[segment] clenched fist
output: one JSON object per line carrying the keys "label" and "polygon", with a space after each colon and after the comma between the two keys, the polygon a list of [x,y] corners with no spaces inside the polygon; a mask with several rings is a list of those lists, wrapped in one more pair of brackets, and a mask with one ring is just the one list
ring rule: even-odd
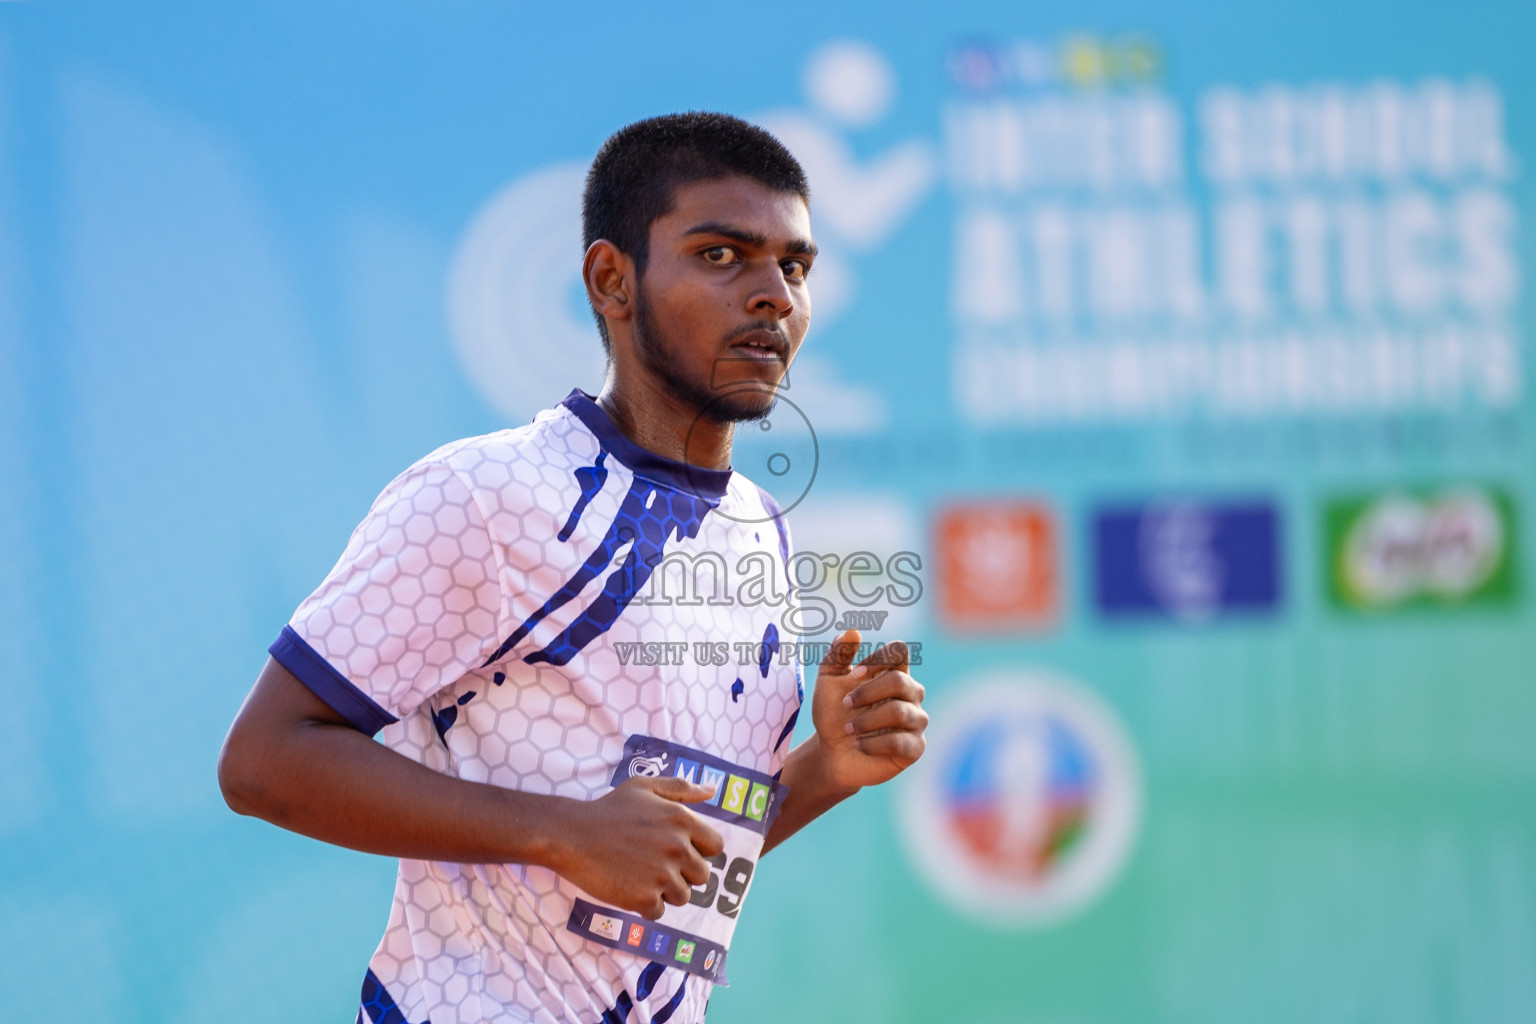
{"label": "clenched fist", "polygon": [[724,851],[722,836],[685,804],[709,799],[715,790],[677,778],[632,777],[596,801],[568,805],[565,824],[558,830],[548,866],[598,899],[653,920],[660,918],[667,904],[681,906],[689,901],[691,888],[705,883],[710,876],[708,860]]}

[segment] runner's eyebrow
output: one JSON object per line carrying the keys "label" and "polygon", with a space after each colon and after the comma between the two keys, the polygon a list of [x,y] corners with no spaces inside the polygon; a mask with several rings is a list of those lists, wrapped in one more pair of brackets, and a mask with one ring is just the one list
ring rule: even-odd
{"label": "runner's eyebrow", "polygon": [[[723,237],[758,248],[767,248],[770,239],[764,234],[735,227],[723,222],[711,221],[698,224],[685,231],[685,236],[705,234]],[[786,251],[793,255],[808,255],[814,258],[819,251],[815,244],[805,239],[795,239],[786,244]]]}

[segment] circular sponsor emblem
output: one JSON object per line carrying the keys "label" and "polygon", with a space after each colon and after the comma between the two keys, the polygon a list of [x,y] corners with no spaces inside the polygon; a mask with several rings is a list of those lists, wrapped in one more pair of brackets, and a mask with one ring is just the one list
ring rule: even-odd
{"label": "circular sponsor emblem", "polygon": [[1139,826],[1141,795],[1139,771],[1129,740],[1111,711],[1085,688],[1054,674],[1034,670],[991,675],[977,681],[934,714],[927,753],[912,770],[903,790],[900,811],[907,847],[930,885],[958,910],[991,923],[1025,927],[1053,923],[1087,906],[1113,882],[1129,853]]}

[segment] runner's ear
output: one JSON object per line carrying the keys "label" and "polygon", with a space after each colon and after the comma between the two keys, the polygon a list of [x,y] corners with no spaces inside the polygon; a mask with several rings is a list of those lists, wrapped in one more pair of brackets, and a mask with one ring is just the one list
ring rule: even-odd
{"label": "runner's ear", "polygon": [[583,279],[589,302],[599,315],[609,320],[626,320],[632,315],[632,307],[629,283],[634,262],[615,245],[605,239],[598,239],[589,246],[583,261]]}

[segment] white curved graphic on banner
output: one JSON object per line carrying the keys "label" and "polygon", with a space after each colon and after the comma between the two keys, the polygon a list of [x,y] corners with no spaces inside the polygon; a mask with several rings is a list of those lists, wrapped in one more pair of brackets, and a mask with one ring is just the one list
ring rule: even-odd
{"label": "white curved graphic on banner", "polygon": [[[458,248],[449,274],[448,299],[451,333],[457,355],[475,389],[498,411],[518,421],[554,403],[573,385],[595,391],[603,379],[604,358],[594,327],[580,312],[580,201],[586,165],[570,162],[537,170],[508,184],[477,213]],[[806,60],[804,86],[810,109],[778,111],[756,119],[796,153],[811,180],[821,253],[813,280],[814,324],[823,328],[849,306],[856,294],[856,276],[845,253],[872,251],[884,244],[932,187],[937,172],[933,143],[917,139],[900,143],[869,160],[859,161],[841,132],[869,126],[886,117],[895,99],[896,75],[884,55],[864,42],[844,40],[825,44]],[[807,392],[801,402],[818,430],[831,433],[868,433],[889,425],[889,407],[884,395],[845,380],[825,354],[817,354],[789,382]]]}
{"label": "white curved graphic on banner", "polygon": [[[804,64],[802,85],[808,108],[772,110],[753,119],[781,140],[803,165],[812,188],[812,213],[820,249],[812,282],[814,327],[824,330],[854,304],[858,296],[857,276],[851,256],[875,250],[883,246],[931,190],[937,174],[937,160],[932,143],[922,139],[906,140],[867,160],[857,158],[844,132],[874,126],[886,117],[896,100],[896,74],[884,54],[864,41],[844,39],[827,42],[812,53]],[[821,354],[806,362],[792,382],[803,391],[796,397],[821,432],[868,433],[884,429],[890,421],[889,404],[883,394],[841,378],[834,361]]]}
{"label": "white curved graphic on banner", "polygon": [[883,245],[927,192],[935,175],[935,161],[928,143],[915,140],[896,145],[872,160],[860,164],[846,141],[815,120],[795,112],[776,112],[759,117],[757,121],[784,142],[804,165],[811,183],[816,217],[849,251],[866,252]]}
{"label": "white curved graphic on banner", "polygon": [[508,184],[479,210],[455,253],[447,286],[451,334],[457,355],[473,386],[492,407],[519,422],[556,403],[574,386],[594,391],[601,385],[606,360],[593,321],[580,316],[576,290],[580,288],[581,250],[580,204],[586,165],[568,162],[539,169]]}
{"label": "white curved graphic on banner", "polygon": [[864,42],[845,40],[825,44],[807,59],[804,88],[812,109],[770,111],[755,120],[779,138],[803,164],[811,184],[818,231],[838,247],[864,253],[882,245],[930,190],[936,177],[937,161],[932,143],[922,139],[906,140],[867,160],[858,160],[840,129],[868,127],[885,117],[895,99],[895,75],[884,55]]}
{"label": "white curved graphic on banner", "polygon": [[1219,611],[1226,569],[1214,546],[1217,523],[1212,510],[1196,501],[1171,501],[1150,507],[1142,519],[1140,549],[1149,586],[1158,603],[1174,618],[1189,622],[1206,621]]}

